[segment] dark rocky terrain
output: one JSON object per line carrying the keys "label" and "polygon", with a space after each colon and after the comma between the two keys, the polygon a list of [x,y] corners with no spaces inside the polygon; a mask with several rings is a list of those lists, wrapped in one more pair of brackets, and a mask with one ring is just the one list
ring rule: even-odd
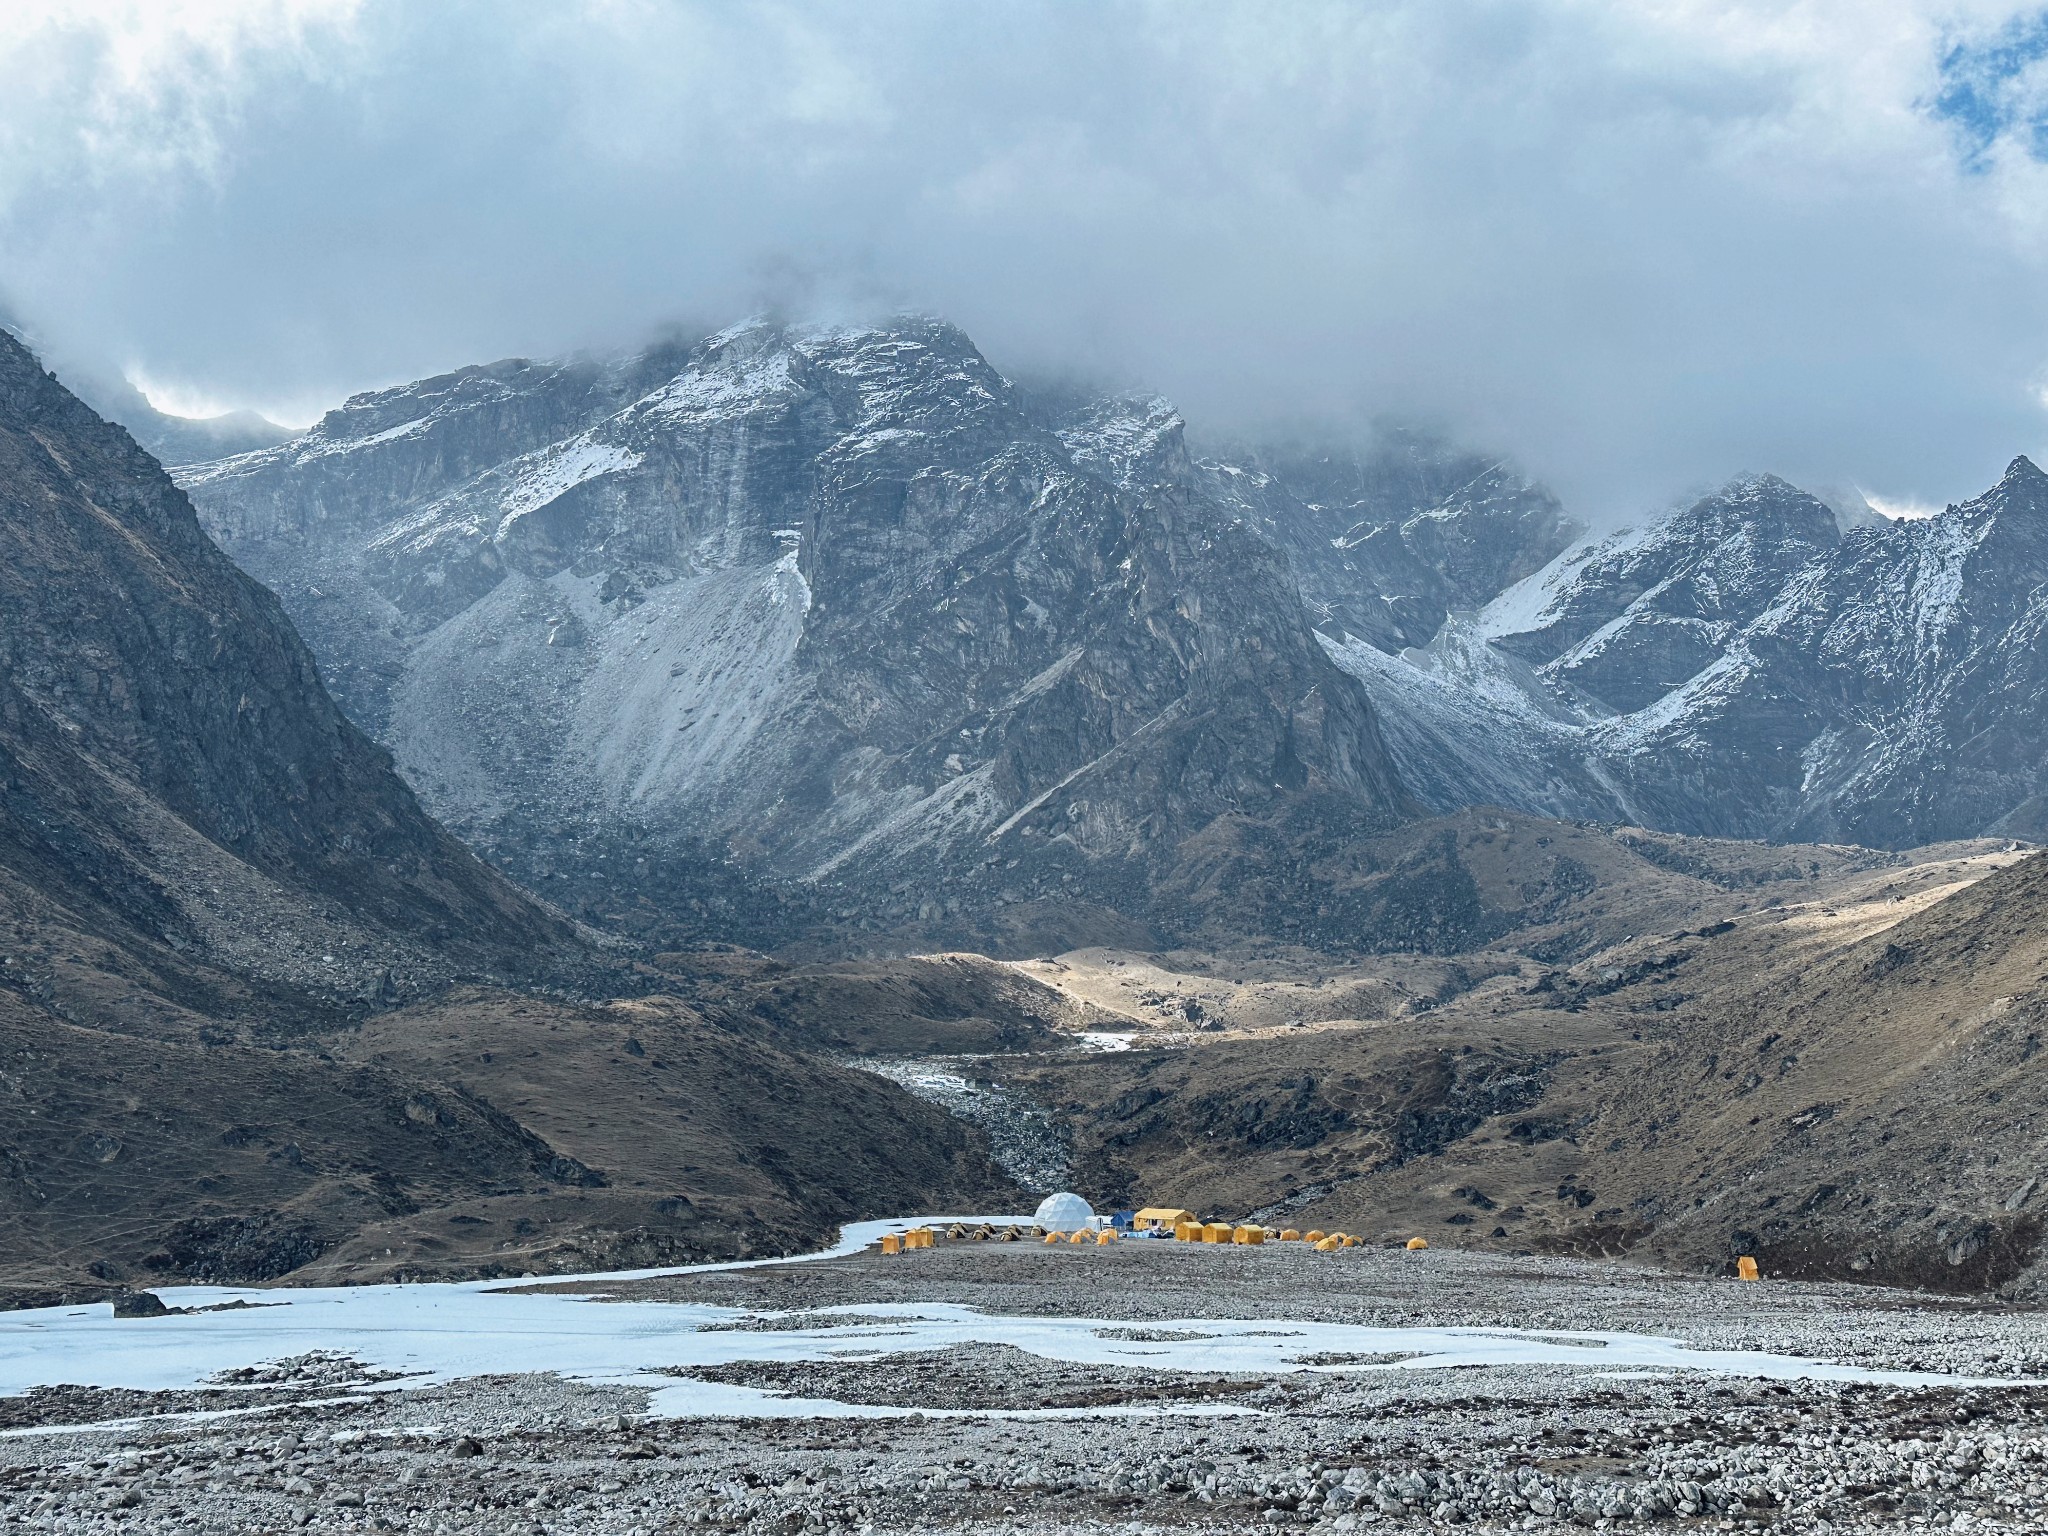
{"label": "dark rocky terrain", "polygon": [[[225,559],[156,462],[58,385],[12,337],[0,333],[0,841],[0,1292],[14,1301],[178,1279],[579,1268],[609,1258],[754,1251],[811,1243],[847,1216],[1008,1188],[973,1132],[885,1083],[764,1044],[731,1007],[643,1001],[633,1023],[560,1000],[564,993],[649,994],[677,980],[628,960],[509,883],[428,817],[380,750],[340,713],[275,599]],[[619,1049],[663,1109],[656,1125],[632,1119],[613,1062]],[[600,1134],[558,1118],[563,1106],[605,1100]],[[973,1032],[972,976],[953,982],[952,1021]],[[545,1060],[511,1087],[500,1083],[508,1054]],[[797,1000],[784,1010],[793,1036],[813,1017]]]}
{"label": "dark rocky terrain", "polygon": [[[11,337],[0,337],[0,597],[9,619],[0,636],[0,743],[7,771],[0,811],[0,866],[26,903],[51,905],[172,964],[181,955],[312,989],[371,996],[410,960],[512,970],[572,957],[580,947],[568,924],[491,871],[423,812],[384,754],[332,705],[311,656],[270,594],[230,564],[201,530],[188,503],[152,459],[53,381]],[[37,969],[33,954],[14,959],[12,971]]]}

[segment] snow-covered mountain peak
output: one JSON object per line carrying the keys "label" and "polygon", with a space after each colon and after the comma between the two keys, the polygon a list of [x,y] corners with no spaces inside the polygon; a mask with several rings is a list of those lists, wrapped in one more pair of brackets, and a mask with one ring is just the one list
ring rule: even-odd
{"label": "snow-covered mountain peak", "polygon": [[1390,429],[1360,449],[1199,445],[1169,400],[1014,387],[955,326],[916,314],[862,325],[798,325],[759,315],[709,337],[608,360],[497,363],[356,397],[300,440],[185,475],[214,535],[281,593],[349,710],[387,742],[434,809],[526,872],[698,845],[790,878],[883,882],[892,899],[943,874],[987,892],[1087,892],[1103,879],[1139,881],[1215,817],[1385,818],[1418,789],[1439,808],[1484,801],[1689,831],[1898,841],[1969,834],[2048,802],[2048,673],[2048,476],[2023,458],[1986,494],[1925,521],[1841,529],[1829,505],[1775,475],[1751,473],[1623,532],[1590,537],[1545,489],[1497,458]]}
{"label": "snow-covered mountain peak", "polygon": [[356,710],[442,815],[502,854],[586,863],[601,850],[727,849],[782,878],[929,880],[946,867],[985,890],[1056,887],[1172,857],[1181,840],[1220,814],[1262,816],[1290,797],[1326,796],[1342,815],[1382,822],[1406,805],[1363,697],[1322,654],[1283,560],[1192,469],[1178,412],[1157,397],[1086,402],[1059,430],[953,326],[915,314],[868,325],[794,325],[760,315],[699,341],[605,362],[470,371],[356,404],[327,436],[348,451],[285,452],[204,475],[208,524],[283,592]]}
{"label": "snow-covered mountain peak", "polygon": [[2043,471],[2027,456],[2023,454],[2015,457],[2008,466],[1997,488],[2001,493],[2024,489],[2036,496],[2048,496],[2048,472]]}
{"label": "snow-covered mountain peak", "polygon": [[1114,396],[1092,401],[1066,416],[1055,426],[1055,435],[1081,469],[1120,486],[1133,489],[1186,479],[1192,467],[1185,441],[1185,421],[1178,409],[1161,395]]}

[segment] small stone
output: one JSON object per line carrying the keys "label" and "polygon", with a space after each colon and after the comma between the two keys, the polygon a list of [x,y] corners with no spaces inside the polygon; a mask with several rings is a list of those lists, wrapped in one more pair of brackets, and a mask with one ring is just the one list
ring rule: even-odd
{"label": "small stone", "polygon": [[482,1453],[483,1448],[480,1442],[467,1434],[457,1438],[451,1449],[451,1454],[458,1459],[475,1457]]}

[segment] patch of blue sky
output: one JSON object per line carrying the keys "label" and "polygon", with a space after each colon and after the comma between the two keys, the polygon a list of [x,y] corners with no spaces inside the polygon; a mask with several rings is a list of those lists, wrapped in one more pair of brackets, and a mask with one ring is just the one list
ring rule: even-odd
{"label": "patch of blue sky", "polygon": [[1965,165],[1979,171],[1988,168],[1993,149],[2002,142],[2015,142],[2036,159],[2048,160],[2048,7],[2014,17],[1992,34],[1949,42],[1939,61],[1941,86],[1928,104],[1932,113],[1951,124],[1958,135]]}

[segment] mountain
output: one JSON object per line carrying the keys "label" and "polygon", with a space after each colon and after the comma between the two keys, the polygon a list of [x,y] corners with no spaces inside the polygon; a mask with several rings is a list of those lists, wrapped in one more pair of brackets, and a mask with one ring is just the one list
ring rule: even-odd
{"label": "mountain", "polygon": [[1825,956],[1783,955],[1767,982],[1733,976],[1681,1013],[1669,1038],[1603,1095],[1578,1141],[1589,1150],[1604,1148],[1602,1204],[1618,1204],[1646,1228],[1648,1250],[1683,1257],[1732,1248],[1753,1252],[1774,1271],[1969,1291],[2020,1284],[2039,1294],[2038,1260],[2048,1199],[2036,1169],[2048,1108],[2037,1066],[2048,1006],[2048,863],[2037,854]]}
{"label": "mountain", "polygon": [[574,946],[568,926],[491,871],[425,815],[384,754],[339,712],[323,690],[314,661],[271,595],[235,567],[204,535],[188,502],[150,457],[61,388],[12,337],[0,336],[0,598],[10,619],[0,634],[0,872],[38,899],[171,952],[228,956],[239,973],[364,997],[393,969],[516,971]]}
{"label": "mountain", "polygon": [[1235,930],[1371,949],[1434,921],[1423,911],[1336,922],[1314,885],[1333,859],[1428,812],[1487,806],[1709,837],[1903,846],[2035,830],[2047,737],[2039,727],[2042,477],[2024,460],[1988,495],[1917,523],[1853,516],[1771,475],[1751,475],[1620,533],[1589,535],[1545,489],[1500,460],[1392,428],[1357,449],[1194,443],[1166,400],[1017,386],[944,322],[914,316],[862,327],[755,322],[616,359],[499,363],[353,399],[291,443],[183,471],[210,531],[288,605],[352,716],[387,746],[431,809],[503,867],[586,919],[675,943],[891,943],[1015,952],[1098,942],[1178,942]]}
{"label": "mountain", "polygon": [[159,410],[126,379],[66,369],[63,373],[71,388],[103,418],[125,428],[136,443],[160,463],[172,467],[206,461],[274,446],[294,436],[294,431],[247,409],[203,417],[178,416]]}
{"label": "mountain", "polygon": [[[1010,1192],[977,1134],[880,1080],[766,1042],[731,1009],[655,997],[576,1005],[563,992],[646,992],[664,978],[626,963],[480,861],[425,814],[384,753],[342,715],[275,599],[226,559],[156,461],[58,384],[12,337],[0,332],[0,864],[0,1296],[17,1301],[167,1281],[549,1269],[691,1253],[731,1254],[817,1241],[837,1220],[945,1199],[974,1202]],[[965,1019],[972,975],[952,982],[952,1016]]]}
{"label": "mountain", "polygon": [[619,893],[667,885],[653,902],[671,933],[709,902],[746,903],[730,870],[783,883],[826,913],[990,944],[1010,925],[1065,931],[1156,917],[1149,894],[1195,836],[1231,818],[1252,821],[1293,845],[1392,826],[1412,813],[1366,700],[1319,646],[1285,556],[1213,488],[1219,474],[1190,455],[1179,417],[1125,401],[1068,413],[1016,389],[952,326],[911,316],[877,327],[804,327],[751,321],[699,343],[605,363],[503,363],[352,400],[290,444],[186,472],[184,481],[223,547],[277,589],[323,655],[346,707],[385,742],[433,811],[520,876],[607,919],[631,916]]}
{"label": "mountain", "polygon": [[1428,644],[1453,613],[1477,609],[1503,590],[1538,571],[1587,532],[1546,489],[1518,475],[1509,465],[1412,432],[1389,428],[1361,454],[1242,446],[1204,460],[1216,499],[1235,508],[1285,554],[1314,622],[1325,633],[1360,636],[1388,653]]}
{"label": "mountain", "polygon": [[1601,540],[1584,540],[1473,613],[1451,617],[1423,648],[1396,655],[1368,634],[1325,635],[1325,646],[1378,703],[1390,750],[1408,783],[1433,806],[1495,802],[1542,814],[1591,817],[1702,835],[1901,847],[1977,835],[2031,836],[2039,829],[2048,734],[2040,726],[2044,675],[2038,642],[2048,595],[2048,477],[2021,457],[1990,492],[1922,521],[1859,522],[1845,533],[1821,501],[1769,476],[1745,478],[1677,513]]}

